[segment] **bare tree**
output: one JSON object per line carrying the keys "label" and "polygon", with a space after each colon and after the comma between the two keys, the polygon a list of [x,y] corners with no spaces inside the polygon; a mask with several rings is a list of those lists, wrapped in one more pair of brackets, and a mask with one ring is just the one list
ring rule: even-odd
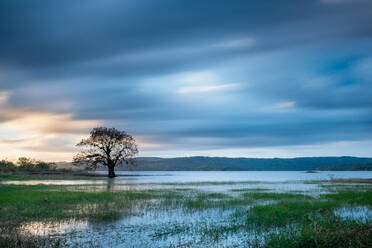
{"label": "bare tree", "polygon": [[125,162],[127,163],[133,162],[133,160],[138,151],[137,145],[135,139],[130,135],[123,131],[120,131],[114,128],[100,127],[92,129],[89,137],[80,141],[77,145],[82,150],[74,158],[74,164],[85,164],[94,169],[99,165],[107,166],[108,170],[108,177],[115,177],[115,165]]}

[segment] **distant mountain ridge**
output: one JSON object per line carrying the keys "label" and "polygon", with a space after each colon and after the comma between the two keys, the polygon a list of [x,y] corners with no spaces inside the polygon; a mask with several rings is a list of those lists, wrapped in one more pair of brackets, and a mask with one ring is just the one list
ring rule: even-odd
{"label": "distant mountain ridge", "polygon": [[[365,158],[345,156],[343,157],[309,157],[287,158],[245,158],[213,157],[195,156],[193,157],[181,157],[171,158],[149,157],[139,157],[135,160],[137,161],[135,166],[130,166],[129,169],[143,171],[226,171],[230,170],[235,171],[297,171],[322,170],[372,170],[372,158]],[[119,170],[128,170],[128,166],[124,165],[117,168]]]}

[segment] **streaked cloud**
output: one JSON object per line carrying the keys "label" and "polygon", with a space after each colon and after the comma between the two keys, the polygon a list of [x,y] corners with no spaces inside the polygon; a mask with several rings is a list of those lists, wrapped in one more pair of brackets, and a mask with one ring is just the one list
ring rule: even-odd
{"label": "streaked cloud", "polygon": [[251,47],[255,45],[256,41],[254,38],[251,38],[250,37],[246,38],[238,39],[226,41],[215,45],[216,47],[231,48],[238,48]]}
{"label": "streaked cloud", "polygon": [[20,129],[38,133],[43,134],[79,134],[86,133],[86,131],[93,127],[101,124],[100,121],[92,120],[74,120],[72,114],[62,114],[54,113],[36,112],[28,111],[27,109],[23,110],[9,109],[1,114],[5,117],[5,121],[0,122],[3,128],[9,128]]}
{"label": "streaked cloud", "polygon": [[45,158],[40,154],[49,153],[48,159],[53,160],[52,156],[61,153],[63,158],[67,154],[72,155],[76,150],[74,146],[80,139],[87,135],[90,129],[97,126],[102,125],[102,121],[92,120],[75,120],[72,114],[64,114],[40,112],[33,112],[26,109],[8,109],[5,111],[0,111],[3,119],[0,122],[0,149],[7,149],[7,155],[13,159],[17,156],[25,156],[21,154],[29,154],[29,156]]}
{"label": "streaked cloud", "polygon": [[189,72],[177,74],[173,76],[176,82],[181,83],[187,83],[192,84],[197,83],[195,84],[203,83],[207,83],[214,82],[220,79],[216,74],[211,71],[198,71],[194,72]]}
{"label": "streaked cloud", "polygon": [[328,4],[339,4],[352,3],[365,2],[369,0],[320,0],[321,3]]}
{"label": "streaked cloud", "polygon": [[321,0],[305,1],[291,0],[274,3],[259,1],[181,1],[165,0],[158,3],[143,0],[131,1],[110,0],[104,3],[97,0],[79,2],[71,0],[61,1],[0,1],[0,156],[32,156],[54,160],[71,160],[76,142],[79,138],[86,136],[91,128],[97,125],[115,126],[139,138],[141,154],[169,156],[196,155],[200,154],[246,156],[287,156],[339,154],[372,156],[361,144],[369,144],[372,140],[372,62],[371,1]]}
{"label": "streaked cloud", "polygon": [[9,96],[9,93],[7,92],[1,92],[0,90],[0,106],[5,104],[6,103]]}
{"label": "streaked cloud", "polygon": [[280,102],[275,104],[274,106],[275,108],[284,109],[296,107],[295,106],[296,103],[293,101],[289,101],[287,102]]}
{"label": "streaked cloud", "polygon": [[230,90],[238,87],[240,85],[236,83],[232,83],[233,84],[210,85],[206,85],[192,86],[183,87],[177,90],[177,93],[181,94],[198,93],[204,93],[208,92],[217,91]]}

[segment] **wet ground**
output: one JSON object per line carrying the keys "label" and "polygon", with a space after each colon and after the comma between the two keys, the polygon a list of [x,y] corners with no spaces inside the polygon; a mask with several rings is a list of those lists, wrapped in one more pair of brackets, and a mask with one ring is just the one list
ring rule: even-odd
{"label": "wet ground", "polygon": [[[362,184],[336,184],[329,182],[317,182],[321,180],[344,178],[372,178],[372,172],[327,172],[315,173],[293,172],[167,172],[143,172],[143,176],[138,177],[118,178],[111,180],[56,180],[24,181],[4,181],[3,184],[14,184],[35,185],[39,184],[56,185],[62,185],[67,194],[70,191],[104,192],[109,191],[126,191],[161,190],[179,193],[191,199],[190,195],[217,193],[216,197],[212,196],[206,201],[214,201],[214,207],[186,207],[182,199],[178,199],[182,204],[177,203],[173,200],[161,202],[157,199],[146,200],[146,204],[139,203],[132,208],[130,212],[115,220],[97,222],[85,220],[37,221],[23,223],[20,229],[23,233],[40,236],[63,237],[65,241],[64,247],[189,247],[248,247],[252,239],[256,242],[264,239],[266,235],[280,231],[274,228],[262,233],[252,232],[242,229],[238,229],[231,232],[221,232],[220,230],[237,224],[241,219],[234,217],[237,212],[247,212],[252,206],[276,203],[277,199],[257,199],[248,203],[237,204],[225,207],[220,207],[217,202],[228,199],[232,203],[234,199],[241,200],[241,195],[248,192],[291,193],[317,198],[324,194],[334,192],[341,189],[372,190],[371,186]],[[333,210],[334,215],[344,219],[357,219],[364,222],[372,221],[372,211],[369,206],[347,206]]]}

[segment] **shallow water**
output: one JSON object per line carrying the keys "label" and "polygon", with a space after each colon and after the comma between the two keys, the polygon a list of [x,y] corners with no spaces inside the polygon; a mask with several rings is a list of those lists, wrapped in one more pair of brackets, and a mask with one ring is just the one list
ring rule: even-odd
{"label": "shallow water", "polygon": [[[258,237],[246,230],[238,231],[214,238],[206,239],[203,232],[217,228],[230,225],[232,213],[238,209],[245,211],[255,204],[267,204],[271,201],[256,201],[251,204],[232,207],[228,209],[211,208],[188,211],[182,208],[154,208],[150,207],[145,209],[136,208],[130,214],[112,222],[99,223],[84,221],[64,221],[52,223],[40,222],[33,222],[25,223],[21,228],[24,232],[28,232],[34,235],[63,235],[67,239],[66,247],[115,247],[119,248],[130,247],[245,247],[246,242]],[[357,171],[347,172],[330,172],[308,173],[297,171],[273,172],[275,171],[259,171],[197,172],[157,172],[153,171],[139,172],[132,171],[124,173],[138,176],[125,176],[112,179],[82,180],[40,180],[18,181],[4,181],[0,183],[8,183],[30,185],[44,184],[53,185],[71,185],[66,187],[67,190],[91,191],[110,191],[156,189],[169,189],[187,192],[187,190],[202,192],[223,192],[231,197],[235,197],[244,192],[262,191],[267,192],[290,192],[311,195],[316,197],[322,194],[331,192],[327,186],[334,187],[338,184],[323,183],[319,184],[311,181],[347,178],[372,178],[372,172],[361,172]],[[371,211],[368,207],[361,206],[354,208],[341,208],[334,211],[335,215],[345,219],[356,219],[369,222],[372,218]],[[349,188],[354,184],[348,184]]]}
{"label": "shallow water", "polygon": [[[119,176],[113,179],[103,178],[88,180],[42,180],[0,181],[1,184],[37,185],[41,184],[50,185],[65,185],[80,186],[72,188],[76,190],[103,191],[137,190],[152,189],[172,189],[176,188],[185,189],[198,189],[207,191],[224,192],[228,192],[235,189],[248,189],[262,188],[272,192],[293,192],[295,191],[310,195],[317,195],[328,192],[315,183],[308,183],[312,181],[336,179],[359,178],[372,178],[372,171],[324,171],[316,173],[307,173],[303,171],[166,171],[120,171],[116,174],[125,174],[131,176]],[[91,172],[104,175],[108,172],[102,171]]]}
{"label": "shallow water", "polygon": [[[93,184],[126,184],[130,185],[137,184],[189,184],[191,183],[207,185],[209,182],[214,185],[220,183],[230,184],[245,183],[254,183],[252,182],[263,183],[294,182],[311,181],[337,179],[360,178],[372,178],[372,171],[323,171],[316,173],[307,173],[303,171],[165,171],[117,171],[118,175],[123,174],[131,176],[119,176],[114,179],[110,179],[106,178],[90,180],[39,180],[5,181],[0,181],[0,183],[7,184],[12,184],[35,185],[39,184],[54,185],[70,185]],[[97,171],[91,173],[107,175],[107,171]]]}
{"label": "shallow water", "polygon": [[[97,225],[92,225],[83,232],[76,232],[69,236],[69,241],[68,245],[74,247],[91,247],[92,242],[98,247],[116,247],[120,248],[127,247],[168,247],[172,245],[176,246],[178,245],[203,243],[201,233],[197,233],[200,228],[205,225],[217,224],[222,225],[232,212],[231,210],[223,211],[212,209],[201,211],[186,212],[179,209],[168,211],[147,211],[141,215],[129,216],[112,223]],[[175,232],[169,234],[169,230]]]}
{"label": "shallow water", "polygon": [[[242,182],[246,181],[253,182],[280,182],[293,181],[316,180],[325,180],[351,178],[372,178],[372,171],[323,171],[316,173],[307,173],[303,171],[169,171],[165,172],[161,171],[126,171],[124,172],[117,172],[118,174],[139,175],[134,177],[119,177],[114,180],[135,183],[179,183],[202,182]],[[96,174],[107,174],[107,171],[97,171]]]}
{"label": "shallow water", "polygon": [[356,207],[346,207],[340,208],[334,211],[334,213],[336,216],[340,216],[342,219],[347,220],[357,220],[361,221],[366,222],[369,220],[372,220],[372,210],[365,206],[360,206]]}

